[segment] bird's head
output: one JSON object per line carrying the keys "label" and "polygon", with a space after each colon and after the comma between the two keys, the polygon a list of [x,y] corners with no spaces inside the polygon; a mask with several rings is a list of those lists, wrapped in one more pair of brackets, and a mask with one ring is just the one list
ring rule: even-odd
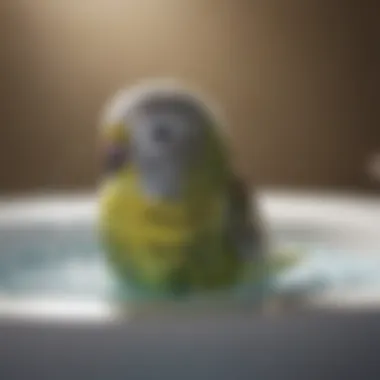
{"label": "bird's head", "polygon": [[102,124],[103,139],[106,146],[106,166],[109,173],[115,173],[132,165],[141,175],[142,189],[148,195],[161,198],[176,198],[183,194],[188,174],[195,171],[204,172],[207,168],[211,170],[210,179],[212,175],[212,165],[223,165],[226,152],[223,148],[224,142],[223,133],[220,133],[222,126],[214,107],[196,92],[177,82],[170,80],[155,81],[144,83],[120,92],[110,103],[107,109]]}

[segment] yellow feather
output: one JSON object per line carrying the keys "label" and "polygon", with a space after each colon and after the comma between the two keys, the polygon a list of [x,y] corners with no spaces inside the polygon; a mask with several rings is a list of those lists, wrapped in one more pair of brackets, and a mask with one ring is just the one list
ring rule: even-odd
{"label": "yellow feather", "polygon": [[125,241],[131,247],[161,246],[166,247],[189,243],[199,231],[206,231],[210,228],[218,227],[218,221],[223,220],[221,216],[223,206],[221,200],[217,197],[210,201],[208,195],[203,193],[204,199],[202,200],[199,194],[190,195],[186,200],[176,202],[156,201],[147,201],[140,188],[136,173],[129,167],[125,172],[110,180],[103,188],[100,199],[100,219],[104,227],[111,232],[120,241]]}
{"label": "yellow feather", "polygon": [[116,123],[112,124],[107,124],[101,127],[101,139],[106,142],[119,143],[127,143],[129,137],[128,134],[127,129],[124,123]]}

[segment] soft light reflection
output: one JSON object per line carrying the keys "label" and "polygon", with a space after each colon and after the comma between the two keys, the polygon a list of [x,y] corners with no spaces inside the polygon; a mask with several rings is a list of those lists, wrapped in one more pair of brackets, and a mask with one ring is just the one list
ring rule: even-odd
{"label": "soft light reflection", "polygon": [[16,299],[0,297],[0,318],[22,319],[42,321],[52,320],[65,321],[108,322],[116,320],[117,314],[115,308],[103,302],[80,300],[76,301],[64,300],[32,298]]}
{"label": "soft light reflection", "polygon": [[[347,195],[340,195],[292,193],[280,193],[264,191],[258,193],[260,208],[270,223],[282,220],[311,222],[315,223],[322,222],[328,225],[334,225],[338,224],[341,226],[365,229],[369,232],[377,232],[380,219],[380,207],[378,198],[357,197],[353,198]],[[89,222],[94,220],[97,211],[96,204],[97,195],[92,194],[86,195],[50,195],[34,197],[22,197],[13,202],[9,199],[0,199],[0,225],[4,223],[36,223],[48,221],[55,224],[77,221]]]}

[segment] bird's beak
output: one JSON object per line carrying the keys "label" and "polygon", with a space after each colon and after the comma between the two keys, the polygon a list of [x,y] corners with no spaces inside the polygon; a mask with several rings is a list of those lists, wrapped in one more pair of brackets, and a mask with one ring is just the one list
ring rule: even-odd
{"label": "bird's beak", "polygon": [[124,167],[127,164],[129,156],[128,151],[128,140],[126,134],[126,130],[123,124],[119,123],[114,124],[106,124],[102,127],[101,132],[101,137],[100,141],[101,147],[101,157],[103,170],[106,175],[112,174]]}
{"label": "bird's beak", "polygon": [[103,165],[104,163],[104,170],[107,175],[111,174],[119,170],[127,165],[128,161],[128,150],[125,145],[117,144],[111,144],[105,147],[104,158]]}

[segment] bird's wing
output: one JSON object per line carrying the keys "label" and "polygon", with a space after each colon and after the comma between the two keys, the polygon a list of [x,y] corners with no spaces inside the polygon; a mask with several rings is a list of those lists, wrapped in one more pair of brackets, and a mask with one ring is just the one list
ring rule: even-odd
{"label": "bird's wing", "polygon": [[238,246],[243,255],[247,255],[249,257],[262,255],[264,250],[264,233],[261,219],[256,206],[254,196],[251,192],[246,184],[237,175],[231,175],[229,183],[228,198],[229,196],[228,217],[228,224],[229,235]]}

